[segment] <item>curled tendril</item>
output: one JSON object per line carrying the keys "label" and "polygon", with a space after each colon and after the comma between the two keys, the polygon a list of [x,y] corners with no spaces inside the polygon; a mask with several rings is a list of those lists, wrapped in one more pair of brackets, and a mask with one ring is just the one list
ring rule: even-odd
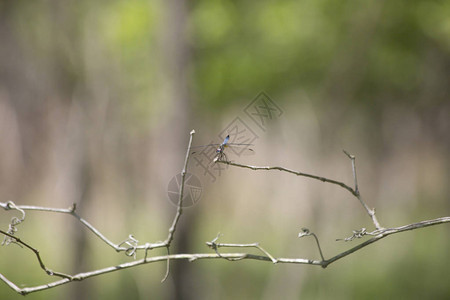
{"label": "curled tendril", "polygon": [[[22,213],[22,217],[20,218],[16,217],[12,217],[11,220],[10,224],[9,224],[7,233],[11,235],[14,235],[18,230],[16,226],[23,222],[25,219],[25,211],[17,207],[12,201],[8,201],[7,205],[8,209],[16,210]],[[11,238],[12,237],[5,236],[1,245],[6,245],[6,246],[12,243],[13,244],[20,245],[18,246],[23,247],[18,243],[17,243],[15,239]]]}
{"label": "curled tendril", "polygon": [[209,247],[215,251],[218,256],[227,260],[232,261],[239,260],[239,259],[223,257],[220,253],[218,249],[219,247],[217,243],[216,243],[218,239],[222,236],[224,235],[219,232],[218,234],[211,242],[207,243],[208,247]]}
{"label": "curled tendril", "polygon": [[363,228],[359,230],[353,230],[353,232],[352,236],[342,239],[337,239],[337,241],[351,241],[358,238],[358,239],[363,237],[364,236],[368,234],[366,228]]}
{"label": "curled tendril", "polygon": [[306,236],[307,236],[311,235],[310,230],[307,228],[303,228],[300,230],[302,230],[298,235],[299,238]]}
{"label": "curled tendril", "polygon": [[127,239],[120,243],[119,246],[123,245],[124,244],[128,246],[128,247],[125,252],[126,255],[129,256],[133,256],[134,259],[136,259],[136,252],[138,244],[138,240],[131,234],[130,234]]}

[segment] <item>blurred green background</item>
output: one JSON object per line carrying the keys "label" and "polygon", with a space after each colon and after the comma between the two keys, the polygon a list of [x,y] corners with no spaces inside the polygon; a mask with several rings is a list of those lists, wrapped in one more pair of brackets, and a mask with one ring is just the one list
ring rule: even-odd
{"label": "blurred green background", "polygon": [[[196,130],[194,145],[209,144],[237,116],[257,133],[254,156],[229,158],[247,164],[281,166],[353,184],[350,164],[342,148],[357,156],[360,190],[370,207],[375,207],[380,223],[387,228],[450,215],[449,187],[450,159],[450,1],[343,1],[321,0],[287,1],[218,1],[214,0],[126,1],[15,1],[0,1],[0,201],[64,208],[76,202],[81,215],[116,243],[133,234],[141,243],[164,240],[176,210],[167,198],[167,183],[181,171],[191,128]],[[171,275],[165,283],[159,283],[165,272],[165,263],[152,264],[109,274],[30,295],[26,299],[266,299],[450,299],[450,226],[442,225],[391,236],[325,268],[302,265],[277,265],[255,261],[230,262],[221,260],[172,263]],[[179,253],[212,252],[204,245],[220,232],[224,234],[219,241],[233,243],[259,243],[274,256],[319,259],[313,238],[297,239],[297,234],[303,226],[317,233],[327,258],[358,244],[334,241],[362,227],[374,228],[358,201],[343,189],[288,174],[229,168],[213,183],[191,165],[190,169],[202,180],[203,194],[198,204],[185,210],[172,249]],[[16,235],[40,250],[47,267],[65,273],[83,272],[133,260],[109,248],[70,216],[30,212]],[[53,281],[39,267],[32,253],[15,245],[0,247],[0,272],[20,286],[32,286]],[[284,112],[263,131],[245,115],[244,108],[263,90]],[[0,282],[0,299],[22,298]],[[0,211],[0,227],[5,230],[14,212]],[[153,250],[152,255],[164,254],[164,250]]]}

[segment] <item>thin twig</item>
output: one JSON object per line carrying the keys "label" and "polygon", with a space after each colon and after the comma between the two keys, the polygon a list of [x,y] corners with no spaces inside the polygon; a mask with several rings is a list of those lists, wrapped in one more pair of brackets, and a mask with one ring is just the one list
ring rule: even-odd
{"label": "thin twig", "polygon": [[[91,224],[76,213],[76,204],[74,203],[72,207],[66,209],[64,208],[55,208],[35,206],[25,205],[16,205],[11,201],[4,203],[0,201],[0,207],[6,210],[11,210],[13,209],[21,211],[24,215],[24,211],[28,210],[33,211],[39,211],[68,214],[74,217],[98,237],[118,252],[122,252],[123,251],[129,254],[130,247],[124,247],[120,246],[126,241],[130,241],[129,237],[123,242],[116,244],[110,240]],[[143,250],[147,251],[152,249],[170,246],[177,224],[182,213],[182,205],[184,190],[184,185],[185,179],[192,141],[195,132],[193,129],[190,134],[190,138],[184,166],[181,174],[182,176],[179,201],[176,215],[170,228],[168,236],[166,240],[162,242],[150,243],[146,243],[145,245],[133,246],[132,254],[134,254],[136,250]]]}
{"label": "thin twig", "polygon": [[182,206],[184,190],[185,176],[187,172],[187,168],[190,155],[191,151],[191,146],[193,138],[194,133],[195,135],[195,130],[190,131],[190,138],[186,155],[184,167],[181,173],[181,183],[179,199],[177,208],[177,212],[170,228],[168,236],[164,243],[167,247],[170,247],[171,241],[172,243],[174,233],[180,217],[182,213]]}
{"label": "thin twig", "polygon": [[295,175],[300,176],[306,177],[333,184],[340,186],[348,191],[359,200],[368,213],[377,229],[382,229],[375,215],[375,210],[370,209],[365,203],[362,199],[358,188],[356,176],[356,169],[354,161],[354,155],[352,159],[348,153],[344,151],[352,160],[353,171],[355,184],[355,189],[342,182],[315,175],[310,174],[296,171],[282,167],[276,166],[254,166],[241,164],[223,160],[217,160],[216,162],[238,167],[245,168],[253,170],[277,170],[287,172]]}
{"label": "thin twig", "polygon": [[222,255],[218,252],[218,248],[223,247],[249,248],[252,247],[259,249],[262,252],[268,257],[269,257],[274,264],[277,263],[277,259],[276,259],[268,252],[262,248],[259,244],[260,243],[243,244],[239,244],[221,243],[216,243],[216,242],[221,235],[220,236],[220,232],[215,239],[214,239],[210,242],[206,242],[207,245],[214,250],[215,250],[218,255],[220,256]]}
{"label": "thin twig", "polygon": [[[188,146],[186,154],[185,161],[183,169],[181,173],[181,184],[180,188],[179,199],[177,207],[177,211],[171,226],[169,229],[168,237],[163,243],[167,249],[168,257],[170,257],[169,253],[170,249],[171,242],[173,241],[174,234],[176,230],[176,227],[181,216],[183,211],[182,207],[184,194],[185,176],[186,176],[189,159],[191,152],[191,148],[193,137],[195,133],[195,129],[190,132],[190,137]],[[168,258],[167,263],[166,272],[161,282],[164,282],[167,278],[169,274],[170,270],[170,258]]]}
{"label": "thin twig", "polygon": [[342,151],[348,156],[351,161],[352,165],[353,176],[354,180],[354,184],[355,188],[354,189],[356,194],[359,194],[359,190],[357,181],[356,168],[356,164],[355,160],[356,158],[355,156],[350,154],[345,150]]}
{"label": "thin twig", "polygon": [[[101,233],[101,232],[88,222],[77,214],[75,210],[75,205],[67,209],[61,208],[55,208],[35,206],[25,205],[15,205],[15,209],[10,206],[11,201],[5,203],[0,201],[0,207],[6,210],[19,209],[25,211],[38,211],[69,214],[74,217],[81,223],[85,226],[98,237],[118,252],[126,251],[130,248],[125,247],[121,247],[120,244],[116,244],[114,243]],[[167,245],[162,242],[158,242],[145,245],[141,245],[136,247],[137,250],[153,249],[158,248],[164,247]]]}
{"label": "thin twig", "polygon": [[53,271],[47,268],[43,262],[42,258],[40,256],[39,251],[25,242],[21,240],[21,239],[10,234],[0,229],[0,233],[12,239],[14,239],[15,242],[20,244],[24,246],[34,252],[36,256],[41,268],[45,271],[47,275],[54,276],[59,276],[59,277],[71,279],[71,276],[63,273]]}
{"label": "thin twig", "polygon": [[15,284],[9,280],[2,274],[0,272],[0,280],[6,283],[10,288],[14,290],[18,293],[22,295],[26,295],[26,293],[20,288]]}
{"label": "thin twig", "polygon": [[170,253],[170,249],[171,248],[167,247],[167,257],[168,255],[166,266],[166,272],[162,280],[161,281],[162,284],[168,277],[170,272],[170,259],[169,257]]}
{"label": "thin twig", "polygon": [[[170,259],[186,259],[192,262],[199,259],[225,259],[233,261],[247,259],[252,259],[277,263],[310,264],[324,267],[387,236],[406,231],[450,222],[450,216],[411,224],[394,228],[381,228],[375,216],[375,211],[370,209],[361,198],[357,181],[355,157],[344,151],[351,160],[355,186],[354,189],[342,182],[292,170],[280,167],[258,167],[233,163],[226,160],[218,160],[216,162],[254,170],[278,170],[322,181],[341,186],[356,196],[372,218],[377,230],[368,233],[365,229],[354,231],[354,235],[346,240],[363,237],[365,235],[370,235],[374,237],[325,261],[317,236],[305,228],[299,236],[313,235],[315,239],[322,259],[322,261],[299,258],[275,258],[257,243],[245,244],[216,243],[220,235],[206,244],[214,249],[216,253],[180,254],[170,255],[170,247],[179,220],[183,212],[182,207],[184,188],[184,182],[187,169],[193,136],[196,131],[191,131],[189,143],[182,175],[179,200],[176,214],[166,240],[162,242],[144,244],[139,246],[137,240],[131,235],[121,243],[115,244],[108,239],[99,231],[89,223],[76,214],[76,203],[68,209],[49,208],[33,206],[17,205],[11,202],[5,203],[0,202],[0,207],[7,211],[13,209],[23,212],[22,222],[25,215],[25,210],[43,211],[70,214],[76,218],[97,236],[117,251],[124,251],[128,255],[135,256],[137,250],[145,250],[145,257],[139,260],[88,272],[76,274],[72,276],[52,271],[45,266],[37,250],[13,235],[16,231],[9,233],[0,230],[1,234],[18,244],[26,247],[34,252],[41,267],[47,274],[62,277],[63,279],[50,283],[33,287],[20,288],[0,273],[0,279],[19,294],[25,295],[30,293],[48,289],[74,281],[80,281],[95,276],[153,262],[166,261],[167,269],[163,281],[169,276]],[[233,247],[244,248],[253,247],[259,249],[265,256],[256,255],[247,253],[218,253],[218,247]],[[148,250],[165,246],[168,252],[166,256],[152,257],[147,257]],[[130,247],[122,247],[124,243]]]}
{"label": "thin twig", "polygon": [[375,213],[375,209],[370,209],[367,204],[363,201],[362,197],[359,191],[357,179],[356,166],[356,161],[355,163],[356,158],[355,156],[348,153],[347,151],[343,150],[344,153],[348,156],[351,161],[352,165],[352,169],[354,180],[355,189],[354,187],[355,195],[355,197],[358,199],[365,209],[371,218],[377,230],[378,229],[382,229],[382,228],[376,217]]}
{"label": "thin twig", "polygon": [[362,228],[359,230],[353,230],[353,234],[349,237],[342,239],[336,239],[336,241],[342,241],[342,240],[347,242],[349,241],[353,241],[354,239],[361,238],[366,235],[370,235],[371,234],[367,232],[366,228]]}
{"label": "thin twig", "polygon": [[313,236],[315,238],[322,261],[325,261],[320,245],[319,241],[315,233],[308,231],[310,230],[306,228],[302,228],[302,233],[301,231],[298,235],[299,238],[306,236]]}
{"label": "thin twig", "polygon": [[217,163],[221,163],[233,166],[250,169],[253,170],[277,170],[287,172],[295,175],[300,176],[306,177],[333,184],[340,186],[349,191],[352,195],[356,196],[356,191],[355,193],[354,189],[342,182],[330,179],[323,177],[310,174],[296,171],[289,169],[277,166],[255,166],[240,164],[229,161],[218,160]]}
{"label": "thin twig", "polygon": [[426,227],[450,222],[450,217],[444,217],[435,219],[423,221],[402,226],[393,228],[386,228],[378,229],[368,234],[376,236],[356,246],[333,257],[325,261],[323,265],[324,268],[330,264],[352,253],[381,239],[390,235],[406,231],[418,229]]}

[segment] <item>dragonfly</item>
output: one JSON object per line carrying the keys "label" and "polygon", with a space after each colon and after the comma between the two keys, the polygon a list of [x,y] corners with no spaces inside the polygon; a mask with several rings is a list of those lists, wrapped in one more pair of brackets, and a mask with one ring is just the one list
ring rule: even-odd
{"label": "dragonfly", "polygon": [[[221,144],[212,144],[190,147],[193,148],[203,148],[214,147],[216,148],[213,162],[220,161],[228,161],[227,155],[224,153],[225,148],[230,148],[236,153],[239,155],[250,155],[254,154],[254,150],[248,147],[248,146],[252,146],[254,144],[238,143],[229,143],[230,137],[230,135],[227,135]],[[195,151],[191,153],[193,154],[197,154],[200,152],[196,151]],[[203,153],[203,150],[202,152],[199,153]]]}

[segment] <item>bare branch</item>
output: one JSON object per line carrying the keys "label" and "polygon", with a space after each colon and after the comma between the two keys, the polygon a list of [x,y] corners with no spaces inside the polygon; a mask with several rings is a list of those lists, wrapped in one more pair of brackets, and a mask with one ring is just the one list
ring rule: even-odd
{"label": "bare branch", "polygon": [[362,199],[358,187],[357,182],[355,161],[355,157],[349,154],[344,150],[347,155],[352,161],[352,166],[354,177],[355,187],[354,189],[342,182],[327,178],[319,176],[306,173],[300,172],[285,168],[277,166],[255,166],[240,164],[225,160],[217,160],[216,163],[221,163],[242,168],[245,168],[253,170],[277,170],[287,172],[295,175],[300,176],[306,177],[333,184],[340,186],[348,191],[359,200],[368,213],[377,229],[382,229],[375,215],[375,210],[370,209],[365,203]]}
{"label": "bare branch", "polygon": [[359,190],[357,181],[356,168],[356,164],[355,160],[356,158],[355,156],[350,154],[345,150],[342,151],[351,159],[352,164],[352,168],[354,180],[354,190],[357,195],[359,194]]}
{"label": "bare branch", "polygon": [[315,238],[322,261],[325,261],[320,245],[319,241],[315,233],[308,231],[310,230],[306,228],[302,228],[302,233],[301,231],[298,235],[299,238],[306,236],[313,236]]}
{"label": "bare branch", "polygon": [[359,230],[353,230],[353,234],[349,237],[342,239],[336,239],[336,241],[342,241],[342,240],[347,242],[348,241],[353,241],[354,239],[361,238],[364,236],[369,234],[366,229],[367,228],[363,228]]}
{"label": "bare branch", "polygon": [[184,167],[181,173],[181,183],[179,199],[177,208],[177,212],[173,221],[172,225],[169,230],[169,233],[167,238],[164,242],[165,246],[170,247],[171,241],[172,243],[174,233],[176,229],[177,224],[182,213],[182,206],[184,190],[185,176],[187,172],[187,168],[190,155],[193,136],[195,134],[195,130],[190,131],[190,138],[186,155]]}
{"label": "bare branch", "polygon": [[351,161],[355,187],[354,189],[355,193],[355,196],[360,202],[366,210],[370,217],[371,217],[372,221],[377,229],[382,229],[382,228],[377,219],[375,213],[375,209],[370,209],[366,203],[362,200],[362,197],[359,191],[357,179],[356,166],[356,161],[355,163],[356,158],[355,156],[348,153],[347,151],[343,150],[344,153],[348,156]]}
{"label": "bare branch", "polygon": [[[21,289],[11,282],[4,276],[0,273],[0,279],[6,283],[17,292],[24,295],[34,292],[45,290],[74,281],[80,281],[92,277],[104,274],[138,266],[144,264],[170,260],[181,260],[185,259],[192,262],[201,259],[221,259],[225,258],[242,260],[240,259],[250,259],[264,261],[272,261],[268,256],[261,256],[245,253],[227,253],[219,255],[215,253],[200,253],[198,254],[177,254],[162,256],[152,257],[131,262],[125,263],[88,272],[79,273],[69,278],[67,278],[46,284],[33,287],[29,287]],[[305,264],[320,265],[321,262],[312,260],[291,258],[283,258],[277,260],[277,263],[284,263]]]}
{"label": "bare branch", "polygon": [[167,247],[167,257],[168,255],[166,266],[166,272],[162,280],[161,281],[162,284],[168,277],[170,272],[170,259],[169,257],[170,253],[170,249],[171,248]]}
{"label": "bare branch", "polygon": [[[14,205],[14,209],[11,205],[11,201],[6,203],[0,202],[0,207],[6,210],[18,209],[25,211],[38,211],[69,214],[74,217],[89,229],[93,233],[107,244],[113,248],[118,252],[129,251],[129,247],[123,247],[119,244],[116,244],[111,241],[105,236],[101,232],[88,222],[77,214],[75,210],[76,206],[75,204],[71,207],[67,209],[57,208],[42,207],[38,206],[20,205]],[[141,250],[158,248],[167,246],[162,242],[150,244],[135,247],[137,250]]]}
{"label": "bare branch", "polygon": [[4,275],[0,273],[0,280],[6,283],[10,288],[14,290],[18,293],[22,295],[26,295],[26,293],[22,291],[22,289],[20,288],[12,282],[7,279]]}
{"label": "bare branch", "polygon": [[[92,277],[120,270],[137,266],[144,264],[170,260],[179,260],[186,259],[192,262],[201,259],[225,259],[238,260],[249,259],[273,262],[273,258],[266,256],[260,256],[247,253],[224,253],[220,254],[214,253],[200,253],[196,254],[176,254],[163,256],[151,257],[88,272],[80,273],[67,278],[46,284],[33,287],[29,287],[21,289],[11,282],[4,276],[0,273],[0,279],[17,292],[23,295],[51,288],[74,281],[80,281]],[[445,223],[450,223],[450,217],[437,218],[439,219],[428,220],[394,228],[389,228],[375,231],[372,233],[378,235],[358,245],[327,260],[322,261],[299,258],[277,258],[275,263],[304,264],[315,265],[325,267],[338,260],[371,244],[389,235],[407,231]],[[221,246],[238,247],[243,244],[222,244]],[[254,247],[251,243],[243,246]]]}
{"label": "bare branch", "polygon": [[[24,205],[16,205],[11,201],[4,203],[0,202],[0,207],[6,210],[11,210],[13,209],[21,211],[24,215],[26,210],[50,212],[59,213],[63,213],[71,215],[79,221],[98,237],[118,252],[124,252],[128,255],[134,255],[137,250],[143,250],[147,251],[152,249],[164,247],[168,247],[172,241],[176,226],[182,213],[182,205],[184,190],[184,185],[187,168],[193,136],[195,133],[194,129],[190,133],[190,138],[184,166],[181,174],[182,176],[179,201],[177,208],[177,212],[169,231],[167,239],[164,242],[148,243],[139,246],[135,244],[131,246],[128,242],[132,242],[131,235],[124,241],[118,244],[116,244],[111,241],[92,225],[76,213],[76,204],[74,203],[71,207],[66,209]],[[131,247],[121,247],[124,243]]]}
{"label": "bare branch", "polygon": [[71,278],[71,276],[63,273],[53,271],[49,269],[44,265],[43,261],[40,256],[39,251],[20,239],[0,229],[0,233],[12,239],[17,243],[22,245],[34,252],[36,256],[41,268],[45,271],[47,275],[53,276],[57,276],[65,278]]}
{"label": "bare branch", "polygon": [[[264,249],[257,243],[246,244],[228,243],[217,243],[220,234],[210,242],[205,243],[217,253],[170,254],[170,247],[180,218],[183,212],[182,206],[185,180],[194,132],[192,129],[187,150],[184,167],[181,173],[181,182],[179,199],[176,213],[165,241],[140,245],[137,239],[131,234],[125,240],[118,244],[113,243],[98,230],[76,213],[76,204],[67,209],[52,208],[22,205],[17,205],[10,201],[6,203],[0,202],[0,207],[6,210],[16,210],[22,213],[22,218],[14,217],[11,221],[8,232],[0,230],[0,234],[4,235],[4,244],[13,243],[23,246],[34,252],[41,268],[49,275],[62,277],[62,279],[46,284],[33,287],[20,288],[0,273],[0,280],[6,283],[10,288],[23,295],[48,289],[74,281],[80,281],[92,277],[144,264],[162,261],[166,261],[167,267],[162,282],[166,280],[170,271],[170,260],[186,259],[191,262],[201,259],[225,259],[231,261],[250,259],[272,262],[274,264],[281,263],[317,265],[325,268],[332,263],[377,241],[390,235],[402,232],[450,222],[450,217],[444,217],[393,228],[382,228],[375,216],[375,210],[368,207],[362,199],[359,191],[357,179],[355,157],[344,150],[345,154],[351,159],[354,182],[354,189],[342,182],[310,174],[295,171],[280,167],[261,167],[239,164],[227,161],[225,155],[214,161],[234,166],[256,170],[277,170],[287,172],[298,176],[302,176],[341,186],[358,199],[371,217],[376,229],[369,233],[365,228],[353,231],[353,235],[344,240],[349,241],[369,235],[373,237],[350,249],[336,255],[328,260],[324,258],[317,236],[304,227],[298,237],[311,236],[315,238],[321,258],[321,260],[315,260],[300,258],[276,258]],[[70,275],[52,271],[45,266],[41,258],[38,250],[14,235],[17,231],[16,226],[25,220],[25,210],[41,211],[68,214],[73,216],[103,241],[118,252],[124,251],[126,255],[135,257],[138,250],[145,250],[145,255],[143,259],[78,274]],[[219,253],[218,249],[227,247],[244,248],[256,248],[265,255],[256,255],[248,253]],[[165,247],[168,255],[153,257],[147,257],[150,249]]]}
{"label": "bare branch", "polygon": [[323,177],[310,174],[296,171],[289,169],[281,167],[275,166],[255,166],[240,164],[229,161],[222,160],[218,160],[217,163],[221,163],[233,166],[255,170],[277,170],[287,172],[295,175],[300,176],[306,177],[333,184],[340,186],[349,191],[352,195],[356,196],[356,193],[354,189],[342,182],[330,179]]}
{"label": "bare branch", "polygon": [[[242,244],[216,243],[216,242],[221,235],[220,232],[215,239],[214,239],[210,242],[206,242],[207,245],[211,248],[221,257],[222,257],[220,253],[218,252],[218,248],[223,247],[249,248],[252,247],[259,249],[262,252],[268,257],[269,257],[274,264],[277,263],[277,259],[276,259],[268,252],[262,248],[259,244],[260,243]],[[232,259],[224,257],[228,260],[239,260],[242,258],[236,259]]]}
{"label": "bare branch", "polygon": [[422,221],[420,222],[393,228],[388,228],[378,229],[370,233],[366,233],[369,235],[374,235],[376,236],[356,246],[333,257],[325,261],[323,267],[325,268],[330,264],[352,253],[381,239],[390,235],[406,231],[422,228],[426,227],[450,222],[450,217],[437,218],[437,219]]}
{"label": "bare branch", "polygon": [[[190,131],[190,137],[188,146],[185,159],[185,163],[183,169],[181,173],[181,183],[179,195],[179,199],[177,207],[177,211],[172,224],[169,230],[168,237],[163,243],[166,248],[167,248],[168,256],[169,257],[170,250],[170,246],[179,220],[181,216],[183,211],[182,206],[184,194],[184,190],[185,178],[187,171],[188,163],[191,152],[191,148],[193,137],[195,130]],[[167,278],[169,274],[170,270],[170,258],[167,258],[167,264],[166,273],[161,282],[164,282]]]}

